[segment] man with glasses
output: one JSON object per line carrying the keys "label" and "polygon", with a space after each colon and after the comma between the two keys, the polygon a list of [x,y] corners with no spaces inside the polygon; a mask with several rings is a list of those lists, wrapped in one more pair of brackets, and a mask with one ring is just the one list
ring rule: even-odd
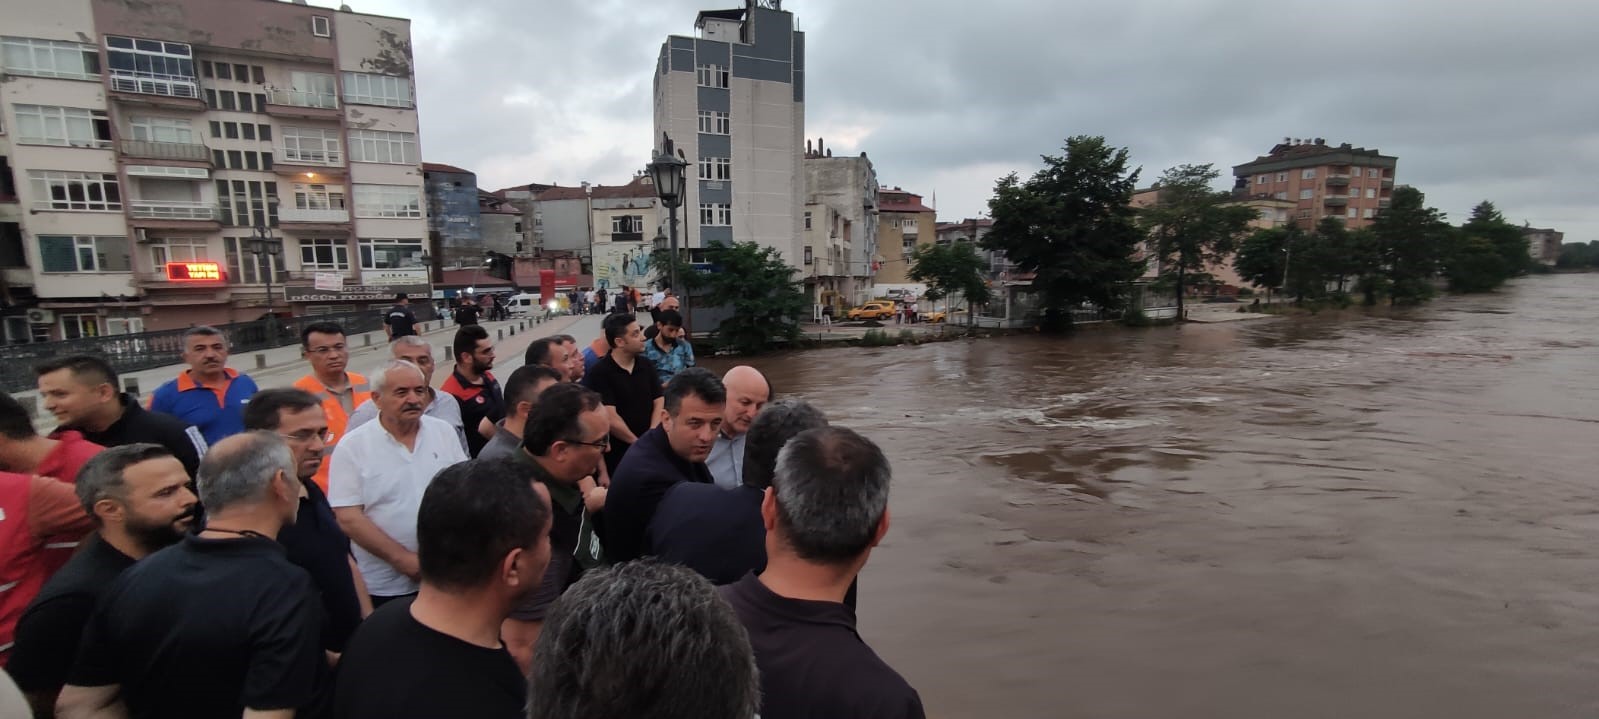
{"label": "man with glasses", "polygon": [[[459,402],[453,395],[433,389],[431,385],[436,366],[432,353],[432,345],[423,337],[412,335],[397,339],[390,346],[391,355],[394,359],[407,361],[416,365],[422,370],[431,398],[424,412],[425,416],[433,417],[446,422],[456,429],[464,452],[468,450],[468,446]],[[360,405],[350,417],[346,426],[346,434],[378,417],[378,410],[375,402],[367,402]]]}
{"label": "man with glasses", "polygon": [[595,392],[574,384],[556,384],[543,392],[531,409],[523,430],[523,456],[531,466],[535,480],[545,485],[551,498],[552,514],[550,537],[551,555],[548,567],[537,591],[516,606],[502,627],[502,638],[525,674],[531,663],[533,650],[544,621],[554,601],[585,572],[601,565],[606,560],[589,510],[585,505],[585,494],[603,495],[604,489],[592,486],[592,475],[609,443],[609,414]]}
{"label": "man with glasses", "polygon": [[371,393],[366,377],[347,371],[349,355],[344,329],[336,323],[320,322],[307,325],[302,332],[303,356],[307,359],[312,371],[294,383],[294,387],[308,392],[320,400],[327,419],[331,435],[320,466],[313,479],[325,492],[329,485],[330,458],[338,442],[346,432],[349,418],[359,406],[370,399]]}
{"label": "man with glasses", "polygon": [[277,540],[285,547],[289,561],[307,571],[319,593],[326,620],[322,629],[323,649],[340,654],[362,618],[371,612],[370,599],[351,553],[349,539],[340,526],[324,492],[313,480],[322,463],[330,432],[322,401],[300,389],[281,388],[261,391],[245,406],[244,429],[273,431],[286,442],[293,456],[299,481],[305,486],[305,495],[301,497],[295,523],[281,528]]}

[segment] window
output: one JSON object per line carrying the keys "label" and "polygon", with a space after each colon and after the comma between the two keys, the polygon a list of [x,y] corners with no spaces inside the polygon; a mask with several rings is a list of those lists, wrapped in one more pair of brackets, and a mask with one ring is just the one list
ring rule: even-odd
{"label": "window", "polygon": [[300,239],[301,267],[306,270],[348,271],[349,267],[348,246],[344,240],[326,239]]}
{"label": "window", "polygon": [[1307,200],[1312,199],[1313,191],[1312,189],[1301,189],[1299,195],[1299,200]]}
{"label": "window", "polygon": [[187,119],[143,116],[131,116],[130,123],[132,139],[141,141],[192,144],[194,140],[191,121]]}
{"label": "window", "polygon": [[143,320],[140,318],[117,318],[107,317],[105,321],[107,329],[107,335],[137,334],[144,332]]}
{"label": "window", "polygon": [[411,186],[366,184],[354,186],[354,200],[356,217],[365,218],[418,218],[423,217],[420,189]]}
{"label": "window", "polygon": [[723,181],[731,179],[731,158],[700,158],[699,163],[699,179],[711,181]]}
{"label": "window", "polygon": [[40,235],[38,239],[43,273],[110,272],[131,272],[128,238],[117,236],[56,236]]}
{"label": "window", "polygon": [[717,88],[727,88],[729,84],[729,73],[727,67],[711,64],[702,64],[697,67],[697,78],[699,86]]}
{"label": "window", "polygon": [[191,48],[188,44],[113,36],[106,36],[107,60],[112,78],[111,87],[116,91],[194,98],[199,97]]}
{"label": "window", "polygon": [[612,234],[643,234],[643,215],[621,215],[612,217]]}
{"label": "window", "polygon": [[323,16],[312,16],[312,30],[314,36],[321,37],[331,37],[331,27],[330,18]]}
{"label": "window", "polygon": [[705,226],[730,226],[732,216],[730,204],[712,203],[700,203],[700,225]]}
{"label": "window", "polygon": [[[217,79],[229,80],[233,79],[230,65],[226,63],[215,63],[214,72]],[[202,61],[202,66],[203,70],[210,70],[213,63]]]}
{"label": "window", "polygon": [[217,195],[221,211],[221,224],[240,227],[273,226],[278,225],[277,208],[277,183],[272,181],[216,180]]}
{"label": "window", "polygon": [[8,74],[68,79],[89,80],[97,79],[100,70],[98,50],[93,46],[70,42],[10,37],[0,38],[0,63]]}
{"label": "window", "polygon": [[394,132],[367,130],[350,130],[351,161],[394,164],[416,164],[418,160],[417,140],[415,133]]}
{"label": "window", "polygon": [[391,269],[422,266],[420,258],[423,251],[423,241],[419,239],[359,239],[359,247],[361,268],[366,270]]}
{"label": "window", "polygon": [[1346,217],[1349,219],[1356,219],[1358,215],[1358,209],[1352,207],[1347,209]]}
{"label": "window", "polygon": [[1264,174],[1256,177],[1256,185],[1263,185],[1268,184],[1269,176]]}
{"label": "window", "polygon": [[62,315],[58,318],[61,325],[63,339],[67,340],[100,337],[98,316],[94,314],[72,314],[70,315]]}
{"label": "window", "polygon": [[1374,212],[1373,208],[1365,208],[1363,211],[1363,218],[1370,219],[1374,217]]}
{"label": "window", "polygon": [[365,104],[408,108],[413,106],[409,78],[356,72],[344,72],[344,99],[346,103]]}
{"label": "window", "polygon": [[276,90],[274,102],[295,106],[329,109],[336,109],[338,105],[335,90],[335,77],[329,74],[296,71],[291,73],[291,88],[288,92]]}
{"label": "window", "polygon": [[1374,188],[1366,188],[1365,193],[1366,199],[1375,199],[1377,190]]}
{"label": "window", "polygon": [[227,279],[229,284],[257,284],[263,282],[269,271],[281,271],[281,255],[276,258],[270,253],[262,253],[259,257],[249,251],[249,237],[225,237],[223,241],[228,269]]}
{"label": "window", "polygon": [[813,265],[813,250],[811,246],[805,246],[803,252],[803,263],[806,265]]}
{"label": "window", "polygon": [[34,196],[34,209],[43,211],[54,210],[77,211],[120,211],[122,206],[117,176],[112,173],[89,173],[34,170],[28,173]]}
{"label": "window", "polygon": [[1360,197],[1360,192],[1359,188],[1353,188],[1353,187],[1348,190],[1348,197],[1352,199],[1356,199]]}
{"label": "window", "polygon": [[284,161],[307,162],[321,164],[338,164],[342,162],[339,134],[338,130],[287,126],[282,128],[283,156]]}
{"label": "window", "polygon": [[1301,171],[1301,179],[1315,179],[1317,176],[1317,168],[1308,168]]}
{"label": "window", "polygon": [[1278,182],[1285,182],[1287,179],[1287,173],[1281,172],[1276,174],[1275,181]]}
{"label": "window", "polygon": [[730,134],[730,113],[714,111],[701,111],[698,113],[699,119],[699,133],[725,135]]}
{"label": "window", "polygon": [[1287,200],[1287,192],[1278,192],[1273,195],[1274,199],[1279,200]]}
{"label": "window", "polygon": [[257,140],[256,129],[257,126],[251,123],[242,123],[239,128],[242,139],[249,140]]}
{"label": "window", "polygon": [[261,124],[257,126],[258,128],[258,135],[260,140],[270,142],[272,139],[272,129],[270,125],[266,124]]}
{"label": "window", "polygon": [[1375,167],[1367,168],[1367,178],[1380,178],[1380,169]]}
{"label": "window", "polygon": [[152,240],[149,246],[152,265],[157,272],[162,272],[168,262],[201,262],[210,260],[209,245],[205,238],[167,238]]}
{"label": "window", "polygon": [[63,107],[17,104],[15,108],[17,142],[23,144],[34,144],[76,147],[109,148],[111,144],[109,120],[105,111]]}
{"label": "window", "polygon": [[911,256],[914,253],[916,244],[916,238],[912,236],[906,236],[902,238],[902,254],[907,257]]}
{"label": "window", "polygon": [[812,211],[804,211],[804,230],[812,230]]}
{"label": "window", "polygon": [[313,184],[295,183],[294,188],[295,208],[303,210],[313,210],[346,209],[346,200],[343,187],[338,185]]}

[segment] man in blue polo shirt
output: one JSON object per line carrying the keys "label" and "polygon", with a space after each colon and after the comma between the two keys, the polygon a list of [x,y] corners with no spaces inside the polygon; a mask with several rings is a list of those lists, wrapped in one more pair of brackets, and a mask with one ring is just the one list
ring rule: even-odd
{"label": "man in blue polo shirt", "polygon": [[152,395],[148,409],[174,416],[199,429],[207,445],[214,445],[222,439],[244,431],[243,407],[257,391],[257,385],[249,376],[226,367],[229,354],[227,340],[220,330],[209,326],[195,326],[184,333],[182,358],[190,368],[181,372],[177,378],[162,385]]}

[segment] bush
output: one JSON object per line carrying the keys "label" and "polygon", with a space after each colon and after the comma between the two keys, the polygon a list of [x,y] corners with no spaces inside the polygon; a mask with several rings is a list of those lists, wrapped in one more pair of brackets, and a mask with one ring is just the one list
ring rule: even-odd
{"label": "bush", "polygon": [[861,341],[862,346],[871,347],[878,347],[889,346],[895,344],[894,340],[890,338],[885,331],[873,329],[866,332]]}
{"label": "bush", "polygon": [[1255,291],[1251,288],[1239,288],[1237,295],[1240,298],[1247,298],[1255,296]]}
{"label": "bush", "polygon": [[1152,325],[1152,321],[1141,307],[1131,306],[1123,313],[1122,322],[1125,326],[1132,327],[1147,327]]}
{"label": "bush", "polygon": [[909,329],[905,329],[900,331],[898,338],[896,343],[903,344],[918,344],[918,338],[915,332]]}

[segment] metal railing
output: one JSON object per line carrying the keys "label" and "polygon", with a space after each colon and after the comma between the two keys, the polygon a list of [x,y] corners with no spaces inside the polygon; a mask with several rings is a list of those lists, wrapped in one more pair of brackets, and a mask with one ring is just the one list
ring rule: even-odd
{"label": "metal railing", "polygon": [[348,208],[316,209],[304,209],[285,207],[280,206],[278,210],[278,218],[280,222],[348,222],[350,218]]}
{"label": "metal railing", "polygon": [[273,89],[268,92],[268,104],[273,105],[323,109],[338,109],[338,99],[334,94],[291,90]]}
{"label": "metal railing", "polygon": [[199,87],[194,77],[149,73],[141,73],[113,70],[110,82],[112,91],[165,96],[193,99],[199,99]]}
{"label": "metal railing", "polygon": [[163,142],[135,140],[121,140],[119,144],[120,152],[125,156],[138,158],[206,162],[211,159],[208,149],[204,144]]}
{"label": "metal railing", "polygon": [[[181,363],[185,328],[141,333],[49,342],[0,346],[0,389],[11,393],[36,388],[34,365],[49,359],[84,354],[97,356],[109,362],[118,373],[128,373]],[[348,334],[358,334],[382,328],[382,313],[376,310],[338,315],[320,315],[258,320],[217,326],[229,338],[230,352],[235,355],[299,343],[302,328],[313,322],[334,322],[342,326]]]}
{"label": "metal railing", "polygon": [[279,151],[280,156],[279,163],[293,163],[311,165],[342,165],[342,152],[338,149],[313,149],[281,147]]}
{"label": "metal railing", "polygon": [[219,212],[217,206],[199,202],[141,200],[130,200],[130,210],[132,217],[142,219],[188,220],[213,221],[218,219]]}

